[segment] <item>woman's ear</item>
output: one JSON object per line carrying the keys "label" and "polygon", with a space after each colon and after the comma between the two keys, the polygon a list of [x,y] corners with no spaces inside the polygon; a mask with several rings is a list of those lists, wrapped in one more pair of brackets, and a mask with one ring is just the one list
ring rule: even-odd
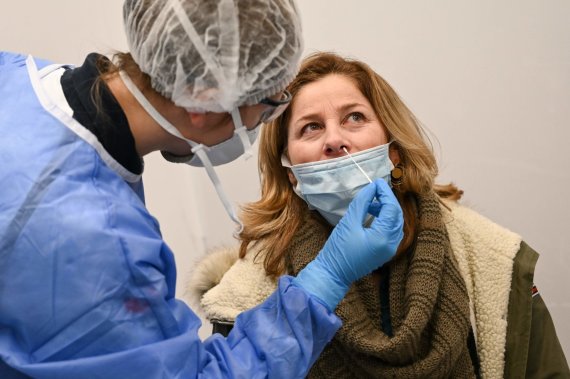
{"label": "woman's ear", "polygon": [[287,172],[290,183],[294,186],[298,185],[297,184],[297,180],[292,171],[290,168],[287,168]]}
{"label": "woman's ear", "polygon": [[391,143],[389,149],[389,157],[395,167],[397,165],[401,162],[400,153],[400,149],[398,144],[396,143]]}
{"label": "woman's ear", "polygon": [[[288,166],[287,168],[286,168],[289,181],[293,186],[296,186],[297,184],[297,180],[292,171]],[[287,147],[286,146],[283,150],[282,157],[283,155],[289,160],[289,164],[290,164],[290,160]]]}

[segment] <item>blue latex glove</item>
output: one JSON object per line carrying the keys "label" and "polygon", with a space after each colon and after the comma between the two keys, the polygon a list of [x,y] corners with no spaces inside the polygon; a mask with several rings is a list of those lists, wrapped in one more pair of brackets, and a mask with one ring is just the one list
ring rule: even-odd
{"label": "blue latex glove", "polygon": [[[403,236],[403,214],[399,203],[385,180],[378,179],[361,190],[351,202],[346,213],[337,225],[317,257],[302,270],[292,283],[301,287],[324,302],[330,310],[334,310],[353,282],[368,274],[388,261],[394,256]],[[369,213],[375,217],[368,228],[363,225]]]}

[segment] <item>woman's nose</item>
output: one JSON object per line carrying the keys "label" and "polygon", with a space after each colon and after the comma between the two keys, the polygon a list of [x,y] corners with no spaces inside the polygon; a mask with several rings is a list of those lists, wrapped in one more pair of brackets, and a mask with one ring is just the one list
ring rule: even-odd
{"label": "woman's nose", "polygon": [[335,128],[327,128],[327,131],[325,141],[323,148],[323,152],[327,158],[333,158],[345,155],[344,148],[350,151],[350,144],[343,135],[343,133]]}

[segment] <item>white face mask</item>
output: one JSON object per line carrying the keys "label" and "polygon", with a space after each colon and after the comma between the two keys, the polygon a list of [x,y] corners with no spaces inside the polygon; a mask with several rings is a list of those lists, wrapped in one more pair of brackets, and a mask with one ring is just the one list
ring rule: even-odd
{"label": "white face mask", "polygon": [[[291,165],[288,159],[283,154],[282,165],[290,168],[297,180],[297,184],[294,188],[295,193],[306,201],[311,209],[315,209],[332,225],[336,225],[346,212],[350,203],[358,191],[370,182],[368,177],[373,180],[383,178],[391,186],[390,174],[394,166],[389,157],[389,143],[361,151],[350,156],[342,157],[326,160],[295,165]],[[363,169],[367,176],[361,172],[359,166]]]}
{"label": "white face mask", "polygon": [[[247,159],[251,154],[251,146],[257,138],[260,129],[259,125],[252,129],[248,129],[243,126],[239,110],[235,109],[231,114],[235,127],[235,131],[231,138],[212,146],[208,147],[204,150],[211,164],[214,166],[222,165],[231,162],[245,154]],[[185,162],[183,162],[195,167],[203,167],[204,164],[198,155],[193,155],[191,159]]]}
{"label": "white face mask", "polygon": [[[215,187],[219,198],[222,202],[229,216],[238,226],[236,233],[240,233],[244,226],[239,219],[231,203],[225,193],[213,166],[219,165],[230,162],[244,154],[247,158],[251,157],[251,145],[255,140],[258,134],[259,126],[252,130],[248,130],[243,126],[240,114],[238,109],[234,109],[231,114],[234,124],[235,129],[234,134],[231,138],[216,145],[209,147],[186,138],[180,133],[176,127],[163,117],[145,97],[124,71],[118,72],[127,88],[139,103],[156,122],[167,132],[177,137],[186,141],[192,148],[192,155],[189,157],[180,157],[182,162],[195,166],[205,167],[209,177]],[[168,160],[170,155],[163,153]]]}

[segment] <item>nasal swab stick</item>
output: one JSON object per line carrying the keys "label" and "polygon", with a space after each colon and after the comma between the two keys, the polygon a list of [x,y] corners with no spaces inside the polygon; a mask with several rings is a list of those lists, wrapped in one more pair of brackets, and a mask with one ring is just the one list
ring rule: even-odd
{"label": "nasal swab stick", "polygon": [[372,183],[372,181],[362,168],[358,164],[353,158],[349,152],[347,151],[346,147],[343,146],[342,148],[344,151],[358,168],[360,170],[370,183]]}

